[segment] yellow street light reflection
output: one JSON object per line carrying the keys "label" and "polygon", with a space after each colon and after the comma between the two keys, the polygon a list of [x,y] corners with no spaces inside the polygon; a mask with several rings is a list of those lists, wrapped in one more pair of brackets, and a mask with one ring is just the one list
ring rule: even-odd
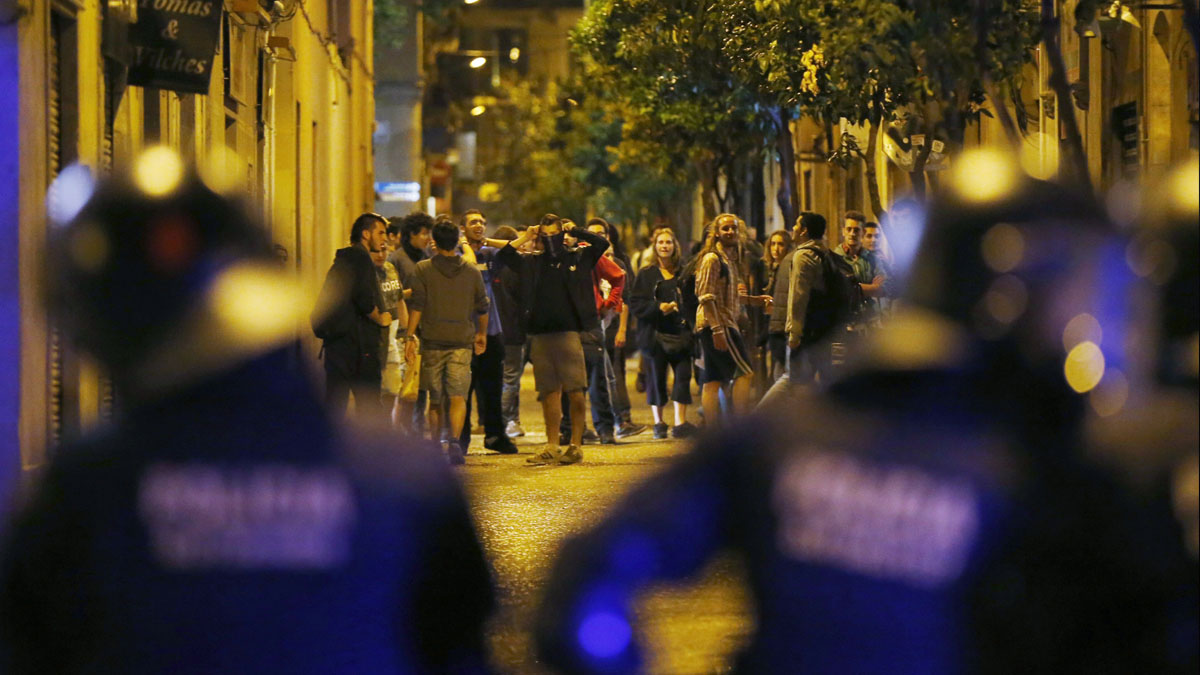
{"label": "yellow street light reflection", "polygon": [[512,47],[509,52],[509,57],[510,61],[515,62],[519,60],[521,52],[518,47]]}
{"label": "yellow street light reflection", "polygon": [[482,115],[486,112],[486,107],[481,105],[477,105],[471,109],[470,114],[475,117]]}
{"label": "yellow street light reflection", "polygon": [[176,190],[182,181],[185,171],[183,160],[174,150],[165,146],[157,146],[146,150],[135,160],[133,175],[135,185],[144,193],[153,197],[165,196]]}
{"label": "yellow street light reflection", "polygon": [[951,184],[962,200],[974,203],[984,203],[998,200],[1016,190],[1021,174],[1018,165],[1004,154],[996,150],[974,149],[964,153],[951,169],[950,176]]}
{"label": "yellow street light reflection", "polygon": [[1097,386],[1103,378],[1105,369],[1105,361],[1103,353],[1097,344],[1086,340],[1072,348],[1065,359],[1064,368],[1064,374],[1069,385],[1074,391],[1081,394],[1089,392]]}

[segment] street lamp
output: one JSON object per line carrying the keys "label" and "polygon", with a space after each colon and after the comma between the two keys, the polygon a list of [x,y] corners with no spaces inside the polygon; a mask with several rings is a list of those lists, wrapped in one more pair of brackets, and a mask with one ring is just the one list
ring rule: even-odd
{"label": "street lamp", "polygon": [[482,56],[478,56],[469,61],[469,67],[473,69],[477,69],[483,67],[487,62],[486,57]]}

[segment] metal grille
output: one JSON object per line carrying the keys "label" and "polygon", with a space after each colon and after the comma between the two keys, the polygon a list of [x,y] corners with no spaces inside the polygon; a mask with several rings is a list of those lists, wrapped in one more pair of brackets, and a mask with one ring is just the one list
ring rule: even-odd
{"label": "metal grille", "polygon": [[[60,56],[61,20],[57,15],[52,13],[49,39],[48,60],[48,163],[48,175],[52,181],[61,169],[62,82]],[[48,339],[48,438],[50,449],[57,447],[61,439],[63,424],[63,390],[61,336],[57,327],[51,324]]]}

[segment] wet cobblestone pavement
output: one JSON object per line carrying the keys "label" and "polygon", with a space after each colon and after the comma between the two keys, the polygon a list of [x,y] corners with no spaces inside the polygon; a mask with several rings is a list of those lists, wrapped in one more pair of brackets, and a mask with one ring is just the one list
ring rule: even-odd
{"label": "wet cobblestone pavement", "polygon": [[[540,450],[545,442],[541,412],[532,390],[532,379],[528,369],[522,392],[521,421],[528,435],[516,440],[521,454],[500,455],[482,450],[482,438],[475,436],[462,475],[471,500],[477,528],[495,571],[501,605],[488,630],[493,663],[504,673],[543,673],[533,654],[529,633],[532,611],[539,597],[541,585],[562,539],[598,521],[609,506],[629,489],[663,467],[668,460],[686,449],[679,440],[652,441],[650,429],[615,446],[584,445],[584,462],[570,466],[528,467],[524,459]],[[751,629],[746,597],[740,588],[741,570],[732,559],[717,560],[696,583],[680,587],[658,587],[645,595],[638,608],[643,627],[639,639],[644,646],[650,673],[692,674],[728,672],[733,654]],[[634,422],[649,423],[649,408],[634,403]],[[635,392],[630,381],[630,395],[645,400]]]}

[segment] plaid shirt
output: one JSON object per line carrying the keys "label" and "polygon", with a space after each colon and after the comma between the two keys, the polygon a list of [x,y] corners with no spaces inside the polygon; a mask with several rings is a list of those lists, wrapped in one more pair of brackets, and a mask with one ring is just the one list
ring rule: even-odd
{"label": "plaid shirt", "polygon": [[[700,304],[696,315],[695,329],[696,333],[707,327],[712,329],[714,333],[722,333],[727,329],[737,329],[739,316],[741,312],[741,301],[737,289],[739,281],[736,266],[730,263],[723,252],[712,251],[706,254],[697,267],[695,291]],[[712,305],[706,305],[706,301],[712,300]],[[712,312],[707,311],[707,307],[712,307]]]}

